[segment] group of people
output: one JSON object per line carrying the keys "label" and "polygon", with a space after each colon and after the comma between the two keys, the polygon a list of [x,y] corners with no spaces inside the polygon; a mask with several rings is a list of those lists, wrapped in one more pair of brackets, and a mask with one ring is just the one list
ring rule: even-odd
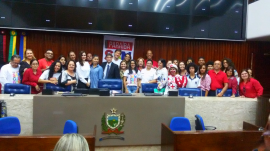
{"label": "group of people", "polygon": [[[221,97],[225,93],[227,89],[232,89],[232,97],[234,97],[238,94],[243,97],[255,98],[263,94],[263,89],[259,82],[252,77],[252,69],[245,69],[238,75],[233,63],[229,58],[225,58],[221,61],[208,61],[206,64],[204,57],[199,57],[197,66],[192,58],[188,58],[186,62],[176,60],[169,60],[166,62],[163,58],[155,62],[152,58],[154,53],[150,50],[147,51],[146,58],[141,57],[136,60],[132,59],[130,54],[126,54],[123,60],[119,59],[122,52],[120,49],[116,49],[113,54],[107,53],[105,59],[107,61],[99,65],[99,56],[80,51],[76,60],[76,54],[72,51],[69,52],[67,58],[62,55],[55,61],[52,60],[53,56],[53,51],[48,49],[45,53],[45,58],[37,60],[34,55],[33,51],[31,49],[27,49],[23,58],[22,61],[19,55],[12,56],[9,64],[2,66],[0,74],[0,81],[3,89],[5,83],[20,83],[32,86],[31,93],[36,94],[41,92],[44,84],[47,83],[58,84],[62,86],[67,86],[71,85],[73,89],[80,88],[98,88],[98,81],[102,79],[123,79],[123,93],[141,93],[141,83],[157,83],[158,85],[154,91],[167,93],[169,91],[176,91],[180,88],[200,88],[202,91],[204,96],[216,96]],[[216,95],[216,89],[221,89],[223,90]]]}

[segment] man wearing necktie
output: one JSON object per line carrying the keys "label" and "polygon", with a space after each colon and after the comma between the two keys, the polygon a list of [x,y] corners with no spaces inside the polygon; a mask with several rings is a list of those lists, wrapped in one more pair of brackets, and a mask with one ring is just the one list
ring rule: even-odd
{"label": "man wearing necktie", "polygon": [[112,58],[113,58],[112,54],[108,53],[106,56],[106,62],[103,62],[101,66],[102,66],[104,72],[103,77],[103,79],[120,79],[120,73],[118,65],[117,65],[112,62]]}

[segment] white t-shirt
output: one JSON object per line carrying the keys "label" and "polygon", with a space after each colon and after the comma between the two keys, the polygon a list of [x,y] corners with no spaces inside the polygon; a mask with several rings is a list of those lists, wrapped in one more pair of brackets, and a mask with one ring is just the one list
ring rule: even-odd
{"label": "white t-shirt", "polygon": [[[42,74],[39,79],[46,80],[48,80],[49,74],[49,70],[45,70]],[[54,73],[53,76],[55,79],[56,77],[57,81],[61,73]]]}
{"label": "white t-shirt", "polygon": [[152,68],[149,70],[148,70],[145,68],[144,70],[143,68],[138,76],[139,79],[141,79],[141,83],[149,83],[149,81],[157,79],[156,70]]}
{"label": "white t-shirt", "polygon": [[8,64],[7,64],[3,66],[2,67],[0,73],[0,81],[2,86],[2,90],[4,90],[4,85],[7,83],[21,83],[20,75],[19,74],[19,70],[20,66],[16,67],[18,68],[13,68],[10,63]]}
{"label": "white t-shirt", "polygon": [[[79,78],[80,81],[85,84],[88,82],[90,83],[90,64],[86,61],[85,61],[83,66],[81,66],[81,65],[78,61],[76,64],[76,73],[78,74]],[[88,78],[88,81],[85,80],[85,78]]]}
{"label": "white t-shirt", "polygon": [[116,62],[115,58],[113,58],[112,61],[114,64],[118,65],[119,68],[120,66],[120,64],[122,60],[120,59],[119,58]]}
{"label": "white t-shirt", "polygon": [[192,80],[189,74],[187,77],[187,81],[188,80],[186,87],[187,88],[198,88],[198,87],[200,84],[200,79],[197,75],[196,73],[195,76]]}
{"label": "white t-shirt", "polygon": [[133,74],[129,74],[129,70],[127,70],[124,72],[124,76],[127,77],[127,86],[137,86],[137,82],[138,76],[140,73],[139,69],[137,73],[136,74],[135,70],[132,70]]}
{"label": "white t-shirt", "polygon": [[165,88],[168,80],[168,70],[165,68],[160,69],[162,70],[157,69],[156,74],[157,74],[157,78],[158,88],[160,89]]}

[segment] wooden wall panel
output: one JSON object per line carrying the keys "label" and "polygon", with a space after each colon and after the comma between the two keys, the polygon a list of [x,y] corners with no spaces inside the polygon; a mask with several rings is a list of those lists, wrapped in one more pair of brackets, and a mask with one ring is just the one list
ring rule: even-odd
{"label": "wooden wall panel", "polygon": [[[135,46],[135,51],[134,58],[143,57],[145,58],[146,52],[149,49],[153,51],[154,55],[154,59],[157,60],[160,58],[169,59],[176,59],[186,61],[187,57],[192,57],[197,64],[197,61],[200,56],[205,56],[206,61],[213,60],[221,60],[225,57],[231,58],[235,64],[237,70],[240,71],[245,68],[251,67],[251,54],[254,53],[253,69],[255,69],[254,73],[256,78],[256,72],[260,72],[264,69],[256,70],[256,66],[258,66],[261,64],[255,60],[259,60],[261,55],[265,52],[270,52],[270,42],[240,42],[230,41],[198,40],[176,39],[161,38],[145,37],[136,37]],[[54,59],[57,59],[58,56],[62,54],[66,56],[69,51],[74,51],[78,54],[81,50],[102,56],[103,40],[103,35],[93,34],[69,33],[37,31],[27,31],[28,34],[27,39],[27,48],[33,49],[36,57],[40,58],[44,57],[44,53],[46,49],[52,49],[54,52]],[[19,48],[19,41],[16,46]],[[7,41],[9,43],[9,36]],[[269,72],[267,72],[269,76]]]}

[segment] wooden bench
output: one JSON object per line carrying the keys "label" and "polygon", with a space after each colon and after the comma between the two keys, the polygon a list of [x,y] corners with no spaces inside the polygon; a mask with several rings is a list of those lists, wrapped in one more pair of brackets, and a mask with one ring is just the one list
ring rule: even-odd
{"label": "wooden bench", "polygon": [[[216,130],[212,131],[208,130],[204,131],[171,131],[169,127],[162,123],[161,146],[161,151],[241,151],[250,151],[255,148],[259,146],[259,142],[263,131],[258,131],[258,127],[254,126],[251,126],[251,124],[245,125],[245,122],[243,126],[246,130],[240,131],[220,131]],[[254,129],[252,130],[247,130],[249,129]]]}

